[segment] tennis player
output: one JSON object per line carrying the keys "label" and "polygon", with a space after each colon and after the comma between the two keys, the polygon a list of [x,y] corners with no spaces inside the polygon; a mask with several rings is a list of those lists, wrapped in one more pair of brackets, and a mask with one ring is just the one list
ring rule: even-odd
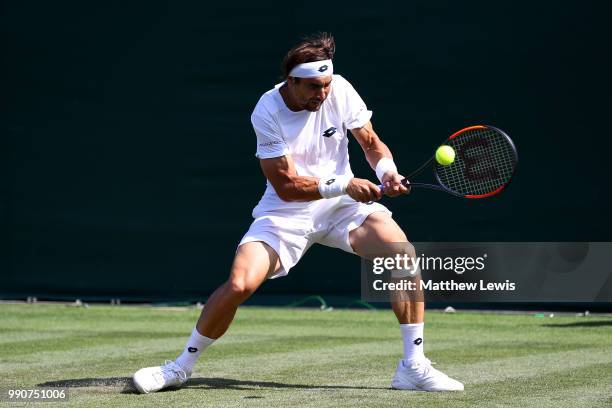
{"label": "tennis player", "polygon": [[[335,72],[332,60],[335,49],[334,39],[330,35],[322,33],[301,42],[287,53],[282,64],[285,81],[263,94],[250,117],[257,139],[256,156],[267,179],[267,189],[253,212],[254,221],[238,245],[228,281],[219,287],[207,301],[199,319],[183,351],[176,360],[161,366],[144,368],[133,374],[134,383],[139,392],[148,393],[181,385],[188,380],[200,355],[227,331],[239,306],[267,279],[285,276],[312,244],[318,243],[360,255],[372,244],[407,242],[407,238],[386,207],[375,202],[381,198],[380,188],[369,180],[354,177],[349,163],[347,130],[355,137],[388,196],[393,197],[410,192],[403,185],[390,151],[374,131],[370,121],[372,113],[350,83]],[[424,302],[415,300],[392,302],[392,308],[398,320],[403,341],[403,357],[399,362],[391,386],[396,389],[434,391],[463,391],[463,385],[432,367],[423,350]]]}

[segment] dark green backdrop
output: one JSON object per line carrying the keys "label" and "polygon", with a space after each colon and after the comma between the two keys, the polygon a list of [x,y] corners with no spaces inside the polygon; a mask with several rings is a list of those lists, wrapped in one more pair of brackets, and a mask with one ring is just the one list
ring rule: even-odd
{"label": "dark green backdrop", "polygon": [[[448,133],[469,124],[488,123],[504,128],[515,140],[521,162],[515,181],[501,196],[481,201],[460,201],[431,191],[385,202],[412,241],[611,241],[609,163],[610,135],[608,57],[608,1],[439,1],[329,3],[299,7],[289,3],[183,2],[143,2],[139,6],[123,2],[3,1],[0,25],[3,46],[2,105],[1,296],[83,296],[154,298],[204,298],[225,279],[236,245],[251,222],[251,211],[266,186],[254,155],[255,139],[248,117],[260,95],[278,82],[281,57],[302,35],[321,29],[332,32],[337,39],[336,71],[350,80],[374,112],[373,123],[405,172],[422,162]],[[314,247],[287,278],[264,284],[263,293],[354,293],[359,290],[358,258],[326,248]],[[355,141],[351,145],[353,169],[359,176],[375,179]]]}

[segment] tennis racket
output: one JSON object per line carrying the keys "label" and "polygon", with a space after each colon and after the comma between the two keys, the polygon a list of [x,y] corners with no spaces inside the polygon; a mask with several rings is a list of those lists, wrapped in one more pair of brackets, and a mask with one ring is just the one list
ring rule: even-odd
{"label": "tennis racket", "polygon": [[[445,192],[457,197],[472,199],[478,199],[490,197],[499,193],[509,184],[513,177],[518,163],[518,156],[514,144],[508,135],[501,130],[492,126],[478,125],[464,128],[452,134],[443,144],[452,147],[455,152],[455,159],[450,165],[441,165],[435,159],[435,155],[422,165],[407,176],[401,183],[411,188],[426,188]],[[408,182],[415,176],[430,166],[433,167],[433,171],[437,184],[418,183]],[[381,191],[384,186],[380,185]]]}

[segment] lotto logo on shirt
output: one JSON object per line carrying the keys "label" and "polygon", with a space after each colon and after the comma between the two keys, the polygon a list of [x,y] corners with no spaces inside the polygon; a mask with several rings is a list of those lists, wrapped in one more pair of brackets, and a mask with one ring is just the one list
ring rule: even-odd
{"label": "lotto logo on shirt", "polygon": [[326,137],[330,137],[334,134],[336,133],[337,129],[336,127],[330,127],[330,128],[324,131],[322,135],[322,136]]}

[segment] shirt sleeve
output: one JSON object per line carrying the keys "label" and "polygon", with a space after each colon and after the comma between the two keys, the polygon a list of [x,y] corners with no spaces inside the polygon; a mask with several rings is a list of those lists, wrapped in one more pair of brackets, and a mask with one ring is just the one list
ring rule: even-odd
{"label": "shirt sleeve", "polygon": [[257,138],[257,147],[255,156],[260,159],[270,158],[283,156],[289,153],[289,149],[284,139],[281,134],[277,123],[268,115],[263,115],[255,111],[251,117],[251,121]]}
{"label": "shirt sleeve", "polygon": [[342,81],[344,86],[344,122],[347,129],[353,129],[363,127],[368,122],[369,122],[372,116],[372,111],[368,110],[364,101],[350,83],[342,77]]}

